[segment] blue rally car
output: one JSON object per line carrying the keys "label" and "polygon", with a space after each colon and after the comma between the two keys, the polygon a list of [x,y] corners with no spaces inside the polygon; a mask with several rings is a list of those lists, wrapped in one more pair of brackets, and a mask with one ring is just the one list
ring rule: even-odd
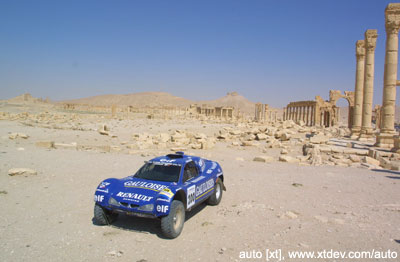
{"label": "blue rally car", "polygon": [[110,224],[116,219],[119,213],[123,213],[140,217],[161,218],[161,228],[164,235],[169,238],[176,238],[182,231],[185,219],[185,211],[189,211],[194,207],[204,201],[211,205],[218,205],[222,198],[222,193],[225,189],[223,172],[219,164],[216,162],[198,157],[186,155],[182,152],[178,152],[169,155],[158,157],[146,162],[135,174],[121,179],[111,178],[105,180],[99,184],[96,190],[94,198],[95,202],[94,213],[94,219],[97,224]]}

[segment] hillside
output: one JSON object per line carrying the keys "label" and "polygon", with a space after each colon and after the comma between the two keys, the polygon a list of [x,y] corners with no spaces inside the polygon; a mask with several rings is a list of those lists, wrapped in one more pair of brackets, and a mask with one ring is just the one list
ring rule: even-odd
{"label": "hillside", "polygon": [[230,106],[241,109],[240,110],[240,111],[246,114],[253,115],[254,113],[255,108],[255,103],[250,101],[246,98],[244,96],[240,95],[236,92],[230,92],[225,96],[215,100],[201,101],[197,103],[200,104],[204,104],[212,106]]}
{"label": "hillside", "polygon": [[122,105],[129,105],[137,107],[156,107],[161,105],[164,106],[180,106],[184,107],[194,103],[195,102],[184,98],[174,96],[168,93],[162,92],[140,92],[142,93],[137,93],[121,95],[118,94],[116,95],[111,94],[107,95],[102,95],[84,98],[78,99],[61,101],[61,103],[66,103],[85,104],[101,106]]}

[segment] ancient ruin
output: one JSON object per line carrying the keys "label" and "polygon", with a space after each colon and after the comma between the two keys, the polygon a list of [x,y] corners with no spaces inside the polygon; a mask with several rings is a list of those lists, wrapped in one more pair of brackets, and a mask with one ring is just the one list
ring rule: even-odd
{"label": "ancient ruin", "polygon": [[350,91],[345,91],[343,96],[340,91],[336,90],[330,90],[329,97],[329,101],[323,100],[320,96],[316,96],[315,101],[302,101],[292,102],[288,104],[284,110],[284,120],[292,120],[299,124],[301,120],[306,126],[317,126],[328,127],[337,125],[339,120],[339,111],[336,105],[337,99],[343,98],[348,101],[349,107],[348,127],[352,127],[351,126],[353,122],[352,118],[353,114],[352,114],[354,102],[354,92]]}
{"label": "ancient ruin", "polygon": [[352,133],[351,138],[355,139],[359,137],[361,131],[362,117],[363,94],[364,86],[364,80],[365,58],[365,44],[364,40],[358,40],[356,43],[356,71],[355,94],[355,99],[353,112],[353,116]]}
{"label": "ancient ruin", "polygon": [[255,106],[255,120],[256,122],[269,123],[276,122],[278,119],[278,110],[276,109],[270,108],[268,104],[257,103]]}
{"label": "ancient ruin", "polygon": [[359,138],[361,140],[367,140],[373,138],[372,119],[372,113],[373,93],[374,71],[374,63],[375,51],[377,35],[377,30],[368,29],[365,33],[365,51],[366,55],[365,62],[364,87],[363,94],[362,121],[361,132]]}

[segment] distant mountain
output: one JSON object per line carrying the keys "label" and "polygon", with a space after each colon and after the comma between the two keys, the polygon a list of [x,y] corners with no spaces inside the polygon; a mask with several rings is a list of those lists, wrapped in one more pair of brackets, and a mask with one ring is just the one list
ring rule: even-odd
{"label": "distant mountain", "polygon": [[101,106],[122,105],[127,106],[129,105],[137,107],[148,107],[171,106],[185,107],[196,102],[181,97],[177,97],[165,92],[140,92],[142,93],[137,93],[121,95],[116,95],[112,94],[106,95],[102,95],[84,98],[78,99],[61,101],[61,103],[65,103],[84,104]]}
{"label": "distant mountain", "polygon": [[248,115],[253,115],[255,103],[242,96],[235,92],[232,92],[221,98],[214,100],[200,101],[196,101],[174,96],[168,93],[162,92],[143,92],[141,93],[137,93],[122,95],[102,95],[78,99],[61,101],[60,103],[64,103],[83,104],[103,106],[120,105],[140,107],[148,107],[171,106],[186,107],[192,104],[215,106],[231,106]]}
{"label": "distant mountain", "polygon": [[21,95],[20,95],[13,98],[8,99],[7,102],[12,104],[29,103],[48,103],[50,102],[49,99],[44,100],[41,98],[36,98],[31,95],[32,94],[26,93]]}

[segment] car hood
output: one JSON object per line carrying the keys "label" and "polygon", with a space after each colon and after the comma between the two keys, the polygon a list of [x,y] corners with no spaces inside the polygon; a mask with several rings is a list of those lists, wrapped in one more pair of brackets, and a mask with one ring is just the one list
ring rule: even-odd
{"label": "car hood", "polygon": [[131,204],[143,205],[153,203],[161,192],[170,191],[176,184],[176,183],[156,181],[146,180],[132,177],[128,177],[123,179],[111,179],[103,181],[104,182],[109,183],[109,188],[108,193],[110,197],[112,197],[119,202],[125,202]]}

